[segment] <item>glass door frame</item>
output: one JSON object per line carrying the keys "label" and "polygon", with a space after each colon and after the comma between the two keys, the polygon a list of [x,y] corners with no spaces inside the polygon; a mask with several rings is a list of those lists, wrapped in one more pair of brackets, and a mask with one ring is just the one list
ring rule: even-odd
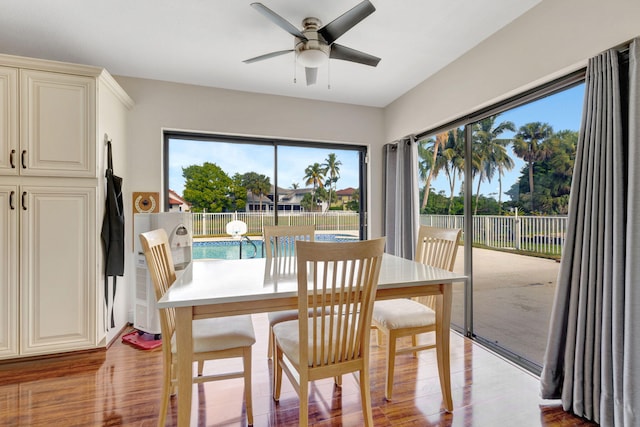
{"label": "glass door frame", "polygon": [[[527,91],[519,95],[514,96],[445,124],[416,135],[416,140],[418,140],[457,128],[464,127],[465,147],[465,159],[471,159],[473,154],[473,124],[490,116],[495,115],[554,94],[585,82],[586,67],[574,72]],[[473,238],[464,238],[464,273],[467,277],[464,286],[464,308],[462,328],[452,324],[452,328],[469,338],[476,340],[502,356],[539,375],[541,367],[534,363],[530,362],[489,340],[476,335],[474,331],[473,318],[473,263],[472,258]],[[473,176],[472,163],[468,160],[465,164],[464,173],[465,177],[464,188],[464,230],[473,230],[472,202],[473,196],[473,181],[466,178]]]}

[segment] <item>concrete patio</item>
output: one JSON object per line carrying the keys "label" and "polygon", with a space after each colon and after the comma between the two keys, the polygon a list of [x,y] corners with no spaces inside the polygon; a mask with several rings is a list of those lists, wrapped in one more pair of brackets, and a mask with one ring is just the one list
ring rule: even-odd
{"label": "concrete patio", "polygon": [[[560,264],[553,260],[485,249],[473,248],[474,288],[473,297],[474,309],[473,326],[475,334],[493,342],[541,366],[545,349],[550,317]],[[457,325],[463,325],[463,305],[464,301],[463,284],[454,284],[452,322]],[[455,271],[464,271],[464,255],[461,247],[455,265]]]}

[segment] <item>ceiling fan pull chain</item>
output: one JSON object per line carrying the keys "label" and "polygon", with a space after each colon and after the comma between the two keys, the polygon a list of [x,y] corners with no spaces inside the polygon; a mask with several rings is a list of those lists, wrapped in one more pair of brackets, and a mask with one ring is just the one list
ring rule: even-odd
{"label": "ceiling fan pull chain", "polygon": [[329,91],[331,89],[330,82],[330,73],[331,65],[330,67],[331,60],[330,62],[329,57],[327,57],[327,79],[328,83],[327,87]]}
{"label": "ceiling fan pull chain", "polygon": [[297,82],[297,56],[298,55],[294,54],[293,62],[294,68],[294,79],[293,81],[295,85]]}

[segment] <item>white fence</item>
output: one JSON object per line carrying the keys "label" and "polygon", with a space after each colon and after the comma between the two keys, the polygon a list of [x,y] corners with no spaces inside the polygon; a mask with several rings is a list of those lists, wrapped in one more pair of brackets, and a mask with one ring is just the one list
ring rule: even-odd
{"label": "white fence", "polygon": [[[214,236],[227,236],[226,229],[226,224],[235,219],[246,222],[248,230],[248,234],[261,235],[264,225],[274,225],[274,217],[273,212],[240,212],[236,213],[193,213],[193,237]],[[330,211],[323,213],[304,212],[300,213],[278,213],[278,225],[315,225],[317,231],[359,231],[359,214],[355,212]]]}
{"label": "white fence", "polygon": [[[549,255],[561,255],[566,235],[567,218],[558,216],[473,216],[473,243],[493,248],[522,250]],[[248,234],[261,235],[264,225],[274,225],[273,212],[262,213],[258,212],[238,213],[193,213],[193,237],[216,236],[227,236],[226,224],[235,219],[245,222],[248,228]],[[278,224],[283,225],[315,225],[317,231],[339,231],[359,232],[359,214],[354,212],[331,211],[323,213],[302,213],[278,214]],[[464,229],[464,217],[460,215],[421,215],[420,224],[439,227]]]}
{"label": "white fence", "polygon": [[[559,216],[473,216],[473,243],[495,248],[523,250],[531,252],[552,255],[561,255],[566,236],[567,224],[567,218]],[[460,215],[421,215],[420,224],[439,227],[464,229],[464,217]]]}

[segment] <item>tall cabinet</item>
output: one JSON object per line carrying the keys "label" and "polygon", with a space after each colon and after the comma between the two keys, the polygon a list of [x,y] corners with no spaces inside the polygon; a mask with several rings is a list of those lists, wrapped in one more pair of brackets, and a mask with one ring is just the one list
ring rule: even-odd
{"label": "tall cabinet", "polygon": [[13,358],[95,348],[104,344],[105,332],[103,300],[102,253],[100,230],[104,208],[104,133],[124,135],[122,118],[133,102],[105,70],[93,67],[0,55],[0,359]]}

